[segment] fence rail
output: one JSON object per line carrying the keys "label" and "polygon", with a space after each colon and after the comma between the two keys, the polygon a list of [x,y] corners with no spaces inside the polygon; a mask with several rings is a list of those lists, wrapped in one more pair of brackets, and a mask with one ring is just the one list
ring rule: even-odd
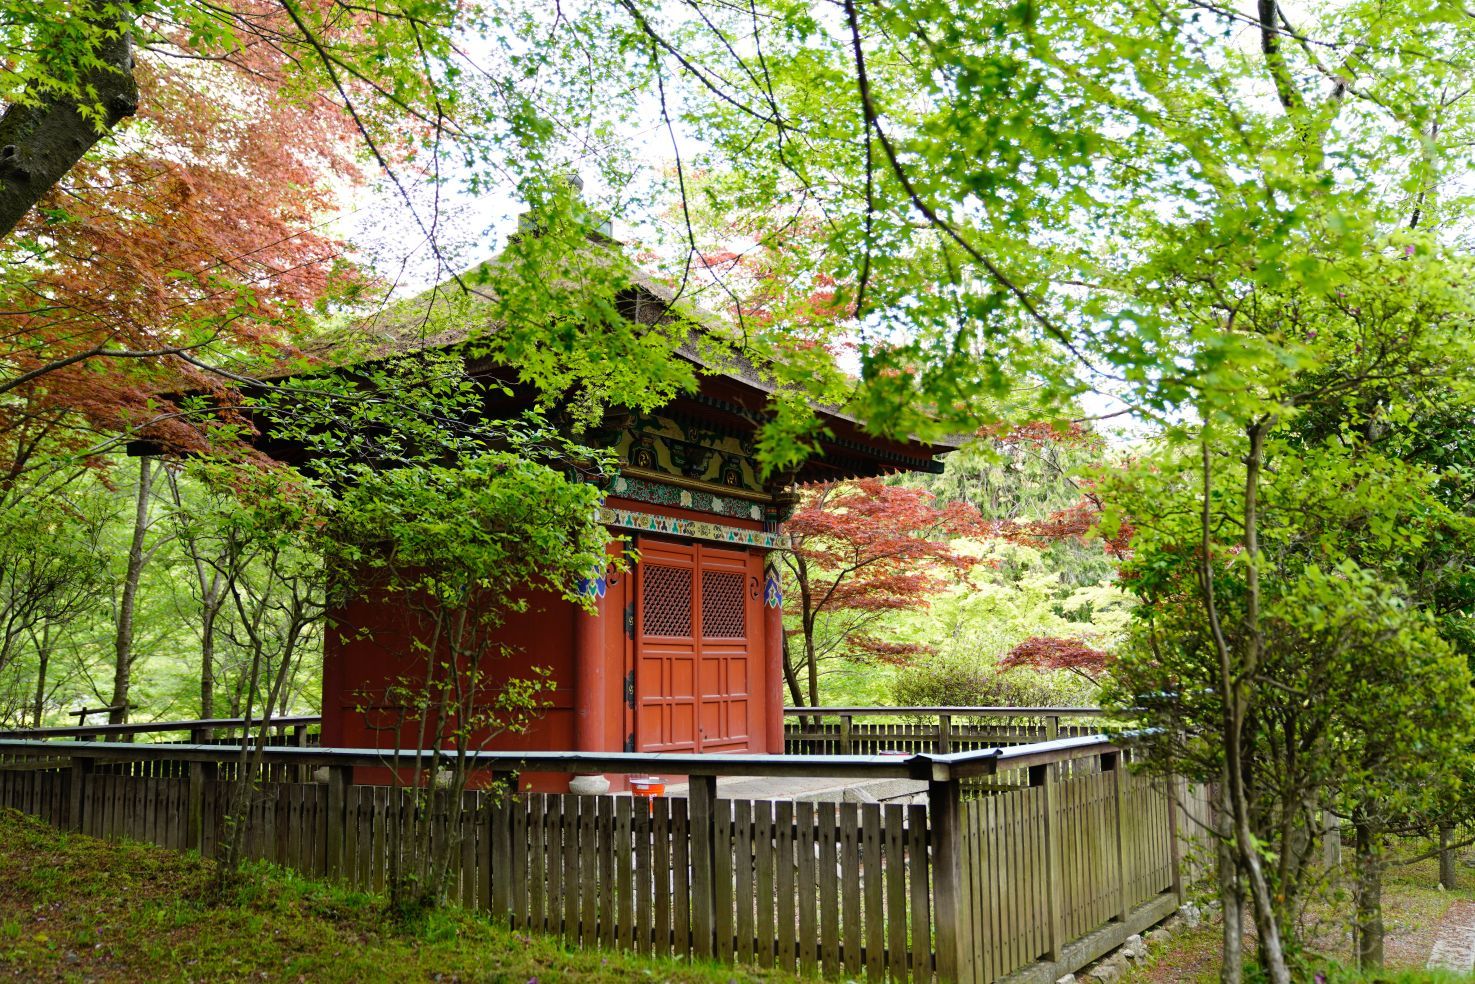
{"label": "fence rail", "polygon": [[322,724],[319,716],[275,716],[264,721],[241,718],[217,718],[162,722],[146,722],[84,726],[86,725],[0,730],[0,737],[7,738],[39,740],[94,737],[132,741],[140,735],[154,736],[184,733],[189,733],[203,743],[211,737],[237,732],[248,727],[255,729],[265,726],[268,731],[275,731],[278,736],[306,735],[310,727]]}
{"label": "fence rail", "polygon": [[[466,793],[453,831],[446,793],[352,783],[353,768],[393,762],[381,750],[287,747],[260,749],[269,776],[325,774],[326,782],[262,781],[251,798],[246,852],[365,889],[383,889],[410,817],[440,816],[433,833],[456,851],[454,896],[514,928],[559,935],[572,944],[781,967],[801,973],[916,981],[1054,980],[1167,914],[1177,903],[1178,872],[1192,828],[1178,813],[1206,806],[1203,790],[1181,795],[1177,808],[1163,786],[1123,768],[1125,750],[1103,735],[944,755],[827,756],[473,753],[475,767],[493,775],[524,771],[690,776],[688,796],[645,803],[627,796]],[[239,746],[31,740],[0,738],[0,805],[16,807],[64,828],[213,853],[229,796],[221,772],[240,756]],[[717,798],[717,777],[757,775],[920,779],[928,783],[926,804],[815,803]],[[1020,784],[964,790],[971,778],[1022,775]]]}
{"label": "fence rail", "polygon": [[870,754],[893,752],[944,754],[1096,734],[1099,730],[1099,721],[1106,713],[1098,707],[930,707],[831,707],[785,708],[785,750],[792,754]]}

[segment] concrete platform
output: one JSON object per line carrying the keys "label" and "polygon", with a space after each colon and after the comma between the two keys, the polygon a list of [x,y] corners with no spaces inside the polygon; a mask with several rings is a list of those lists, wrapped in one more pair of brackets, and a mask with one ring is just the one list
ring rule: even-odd
{"label": "concrete platform", "polygon": [[[729,799],[804,801],[813,802],[926,802],[926,782],[903,779],[847,780],[833,778],[787,777],[720,777],[717,781],[717,796]],[[667,796],[686,798],[688,790],[686,782],[667,786]]]}

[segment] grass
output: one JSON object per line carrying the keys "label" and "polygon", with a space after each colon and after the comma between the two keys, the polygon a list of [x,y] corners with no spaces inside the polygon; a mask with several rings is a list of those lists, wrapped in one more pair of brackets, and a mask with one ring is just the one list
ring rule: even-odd
{"label": "grass", "polygon": [[[1424,970],[1437,925],[1456,899],[1475,900],[1475,871],[1463,863],[1457,865],[1460,887],[1449,891],[1438,888],[1437,860],[1429,859],[1414,864],[1390,866],[1385,875],[1384,905],[1386,970],[1362,974],[1345,966],[1351,957],[1349,902],[1343,895],[1313,908],[1320,923],[1315,932],[1315,947],[1326,962],[1320,967],[1327,984],[1471,984],[1472,975]],[[1127,974],[1119,984],[1215,984],[1219,981],[1221,928],[1216,923],[1177,935],[1152,953],[1150,959]],[[1247,948],[1254,941],[1247,937]]]}
{"label": "grass", "polygon": [[620,980],[705,984],[750,981],[790,981],[794,978],[773,972],[644,958],[610,952],[567,950],[550,938],[509,932],[476,915],[455,909],[437,911],[410,928],[387,917],[384,899],[304,878],[270,864],[252,864],[228,898],[211,898],[211,861],[140,844],[109,842],[61,832],[14,811],[0,810],[0,981],[110,982],[508,982],[512,984]]}

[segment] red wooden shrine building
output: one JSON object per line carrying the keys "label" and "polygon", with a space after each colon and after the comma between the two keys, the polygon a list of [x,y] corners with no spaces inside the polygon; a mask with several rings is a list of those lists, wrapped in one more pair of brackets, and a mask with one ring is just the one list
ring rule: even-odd
{"label": "red wooden shrine building", "polygon": [[[639,562],[627,572],[592,578],[587,589],[597,601],[594,615],[553,594],[531,597],[529,608],[499,628],[497,640],[517,655],[505,660],[507,677],[525,677],[532,666],[552,671],[552,707],[523,734],[502,734],[486,747],[509,750],[777,753],[783,751],[781,586],[777,553],[787,546],[780,527],[797,500],[795,485],[913,470],[938,471],[936,456],[952,447],[876,438],[843,414],[816,407],[832,435],[821,440],[820,451],[795,472],[764,481],[752,452],[772,390],[749,366],[719,370],[704,364],[694,345],[677,354],[697,364],[700,388],[649,414],[614,412],[580,441],[611,447],[619,458],[619,472],[607,487],[600,519],[638,552]],[[383,693],[406,674],[416,618],[398,606],[365,597],[329,613],[323,671],[322,744],[337,747],[383,747],[394,741],[365,705],[365,694]],[[643,279],[624,294],[625,315],[637,321],[665,317],[674,300],[663,287]],[[531,405],[532,393],[518,389],[515,372],[472,361],[471,373],[503,381],[513,394],[487,410],[504,420]],[[535,788],[563,789],[568,777],[526,777]]]}

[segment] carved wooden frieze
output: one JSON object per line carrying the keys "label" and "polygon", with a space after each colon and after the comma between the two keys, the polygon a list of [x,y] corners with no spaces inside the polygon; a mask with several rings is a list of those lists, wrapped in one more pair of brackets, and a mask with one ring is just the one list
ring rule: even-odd
{"label": "carved wooden frieze", "polygon": [[644,472],[658,473],[715,490],[724,488],[768,498],[750,447],[743,439],[695,424],[686,424],[662,415],[641,415],[630,422],[620,435],[616,447],[622,461],[631,468]]}

